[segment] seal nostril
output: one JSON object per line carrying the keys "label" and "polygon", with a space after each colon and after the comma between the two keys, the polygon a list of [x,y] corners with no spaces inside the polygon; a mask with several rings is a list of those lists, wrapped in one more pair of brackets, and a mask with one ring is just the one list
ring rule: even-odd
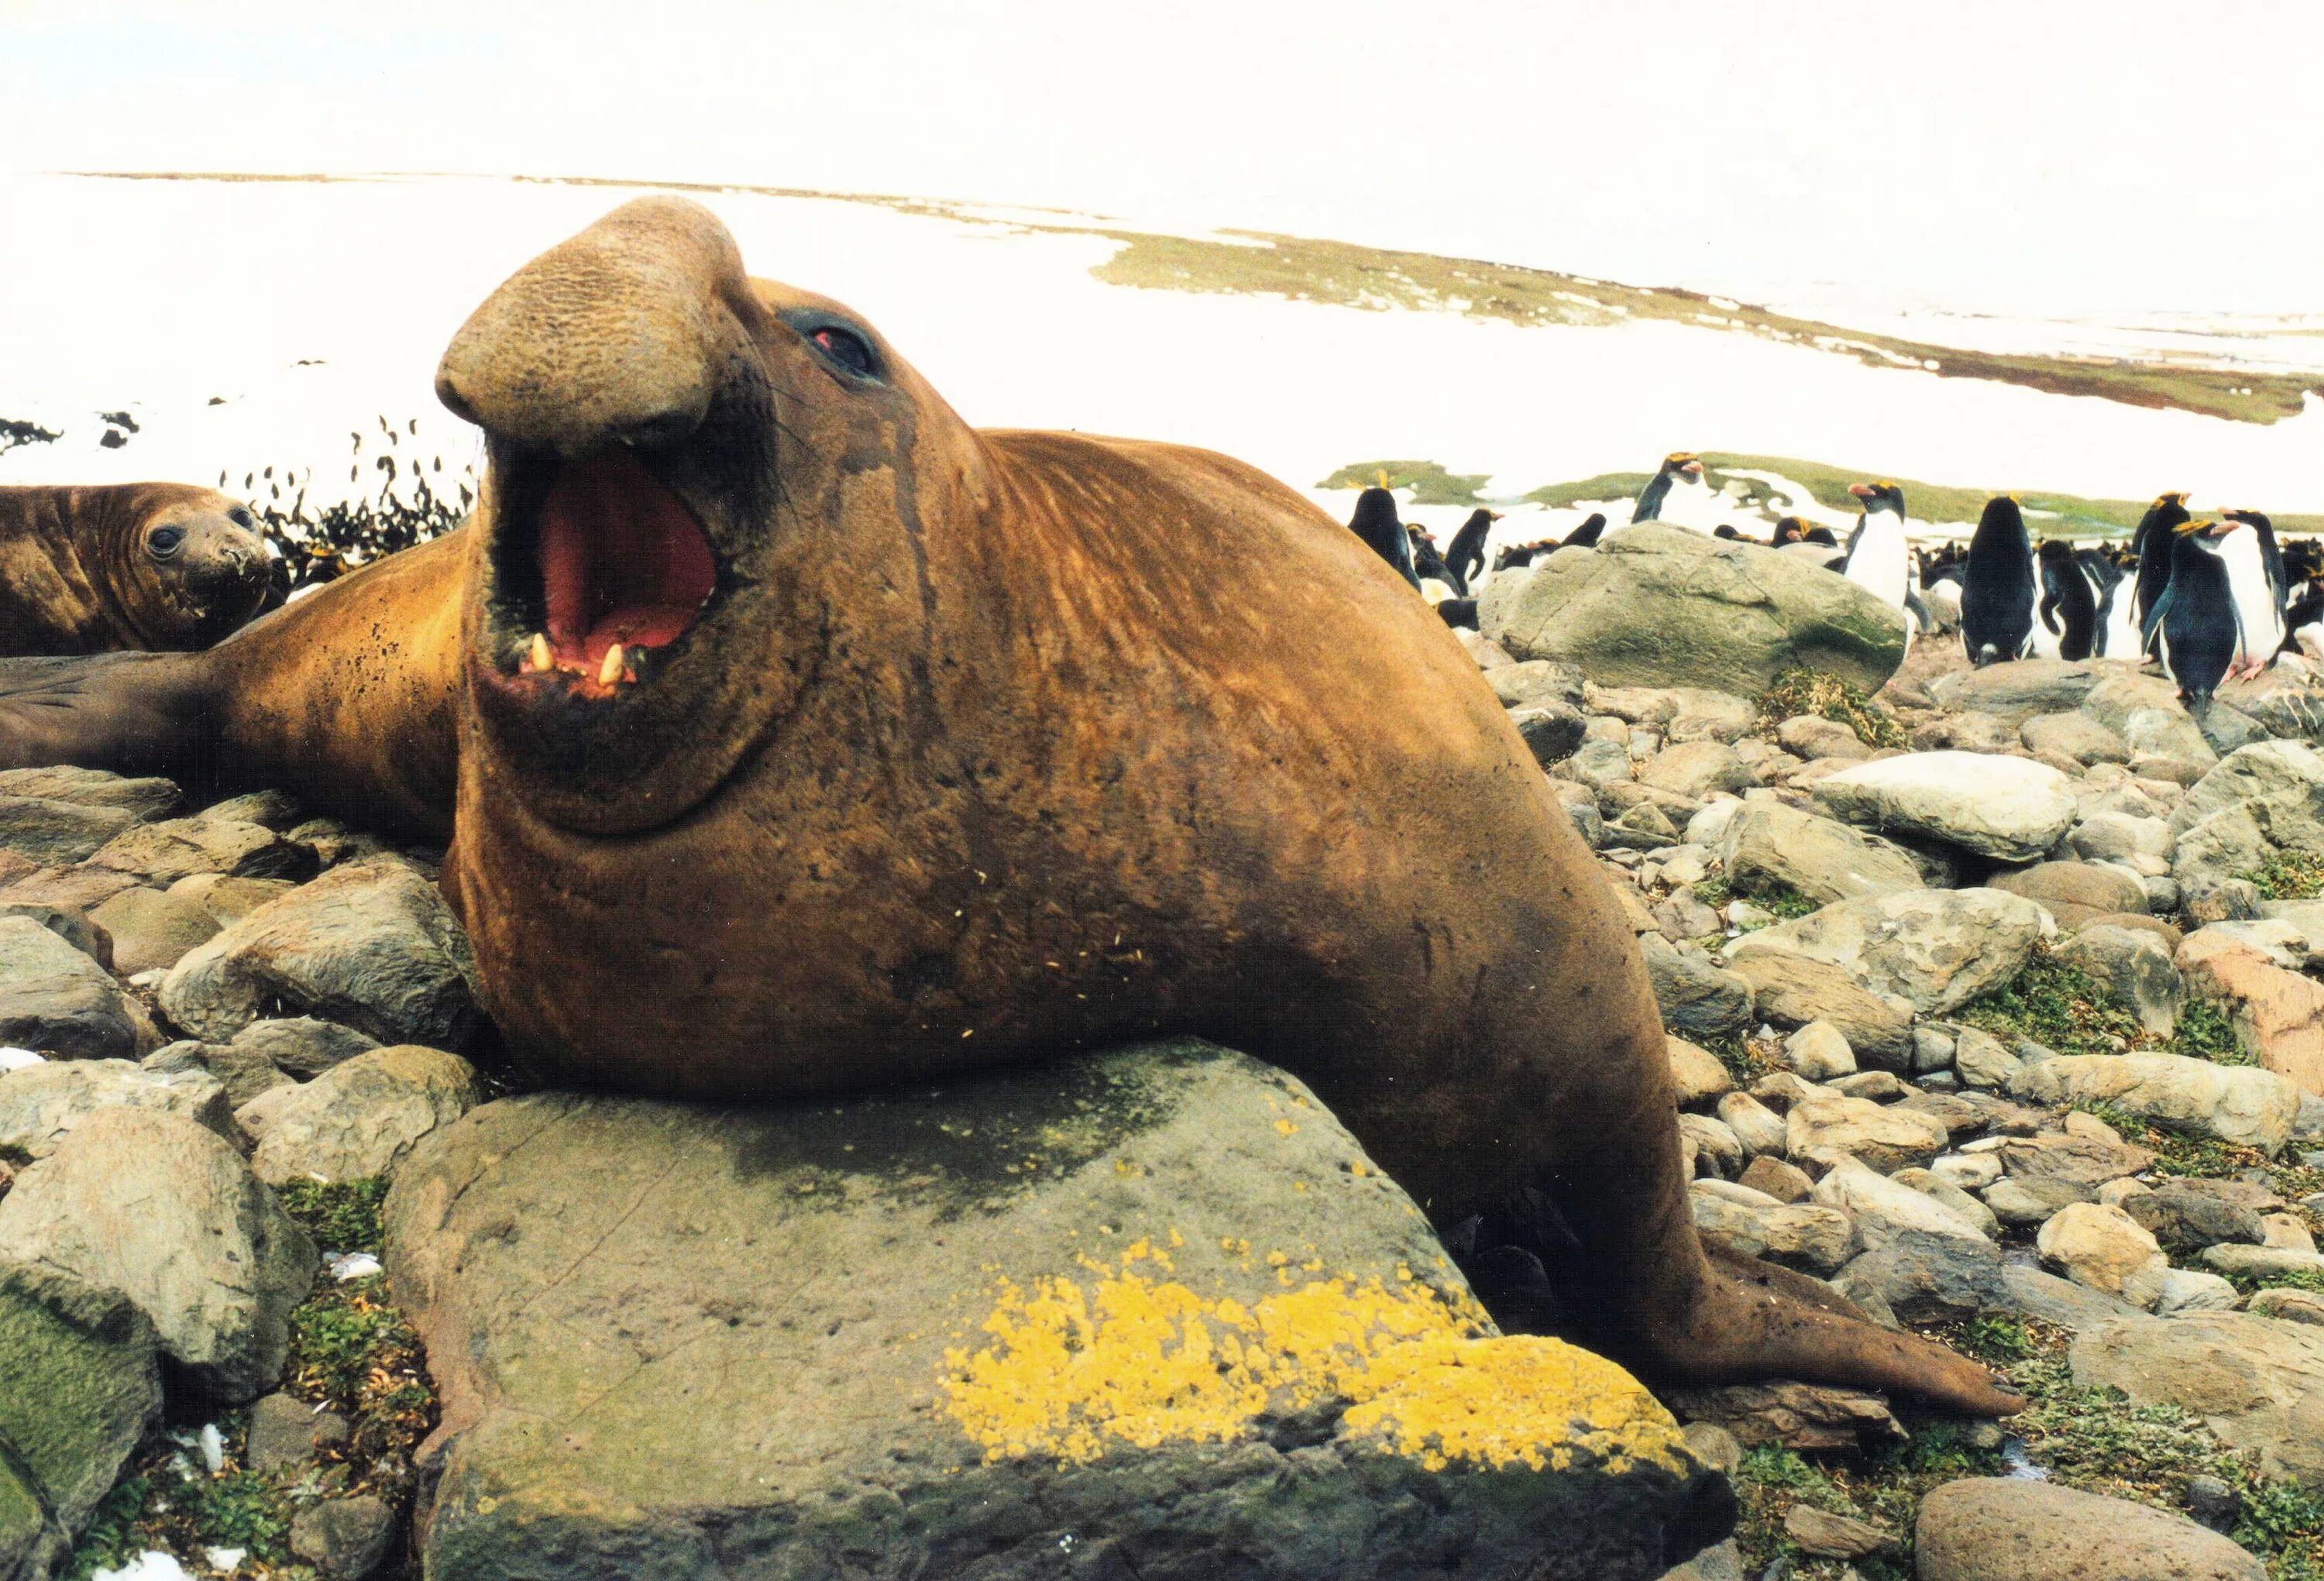
{"label": "seal nostril", "polygon": [[440,403],[461,419],[481,426],[481,422],[468,400],[462,395],[449,374],[439,374],[435,382],[435,390]]}

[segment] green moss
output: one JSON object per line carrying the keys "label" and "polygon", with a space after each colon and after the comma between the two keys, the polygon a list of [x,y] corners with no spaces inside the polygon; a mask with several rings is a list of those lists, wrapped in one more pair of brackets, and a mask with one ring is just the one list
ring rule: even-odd
{"label": "green moss", "polygon": [[1881,709],[1862,687],[1836,675],[1796,666],[1784,671],[1759,701],[1758,731],[1771,740],[1783,721],[1803,714],[1846,724],[1867,747],[1904,749],[1910,742],[1900,722]]}
{"label": "green moss", "polygon": [[65,1581],[86,1581],[97,1568],[117,1568],[136,1555],[144,1546],[137,1530],[152,1486],[150,1477],[134,1473],[122,1479],[97,1507],[67,1563],[59,1572]]}
{"label": "green moss", "polygon": [[2242,875],[2255,884],[2263,900],[2304,900],[2324,896],[2324,856],[2288,850],[2273,854],[2260,868]]}
{"label": "green moss", "polygon": [[1739,1086],[1747,1086],[1777,1068],[1774,1061],[1757,1048],[1745,1034],[1737,1032],[1701,1040],[1698,1045],[1720,1060]]}
{"label": "green moss", "polygon": [[2230,1016],[2217,1001],[2193,998],[2183,1007],[2168,1045],[2168,1052],[2225,1065],[2256,1065],[2256,1057],[2246,1050],[2237,1037]]}
{"label": "green moss", "polygon": [[1991,1033],[2006,1043],[2026,1038],[2061,1054],[2117,1053],[2147,1040],[2135,1016],[2107,988],[2039,949],[2015,981],[1981,996],[1963,1007],[1957,1017],[1961,1023]]}
{"label": "green moss", "polygon": [[1356,462],[1342,467],[1314,486],[1325,490],[1360,489],[1376,485],[1410,490],[1416,505],[1475,506],[1481,502],[1478,491],[1489,480],[1489,474],[1452,474],[1437,462],[1423,460]]}
{"label": "green moss", "polygon": [[1692,886],[1692,893],[1699,901],[1715,909],[1721,909],[1739,897],[1781,921],[1798,919],[1821,909],[1818,904],[1779,880],[1763,880],[1740,890],[1726,876],[1713,876]]}
{"label": "green moss", "polygon": [[290,1181],[277,1191],[284,1209],[310,1234],[318,1247],[343,1252],[365,1252],[378,1256],[384,1248],[380,1213],[390,1182],[384,1176],[343,1182]]}

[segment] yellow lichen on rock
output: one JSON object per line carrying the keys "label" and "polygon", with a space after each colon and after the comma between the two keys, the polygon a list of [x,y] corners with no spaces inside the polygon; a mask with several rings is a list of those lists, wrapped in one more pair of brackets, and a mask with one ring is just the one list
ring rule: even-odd
{"label": "yellow lichen on rock", "polygon": [[1637,1383],[1611,1363],[1552,1337],[1486,1336],[1483,1312],[1465,1297],[1452,1302],[1422,1282],[1317,1279],[1249,1306],[1228,1296],[1205,1297],[1173,1279],[1167,1256],[1139,1241],[1117,1269],[1084,1261],[1091,1281],[1044,1276],[1025,1288],[1003,1280],[982,1328],[991,1342],[975,1351],[947,1349],[943,1381],[950,1413],[991,1461],[1041,1455],[1085,1465],[1115,1448],[1231,1441],[1249,1436],[1262,1415],[1339,1402],[1341,1439],[1375,1451],[1406,1455],[1434,1471],[1453,1464],[1558,1470],[1595,1463],[1617,1473],[1640,1461],[1683,1472],[1686,1465],[1674,1421]]}

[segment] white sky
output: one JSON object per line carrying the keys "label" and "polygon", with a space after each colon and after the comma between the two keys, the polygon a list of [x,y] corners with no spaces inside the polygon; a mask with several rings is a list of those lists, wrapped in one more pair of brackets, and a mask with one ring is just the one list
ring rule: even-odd
{"label": "white sky", "polygon": [[1412,4],[1183,0],[1142,7],[1075,0],[687,4],[106,4],[100,0],[0,0],[0,170],[464,170],[748,182],[1056,205],[1172,224],[1234,225],[1534,263],[1641,283],[1682,283],[1765,299],[1845,297],[2060,313],[2324,311],[2324,182],[2317,181],[2324,4],[1946,0],[1941,4]]}

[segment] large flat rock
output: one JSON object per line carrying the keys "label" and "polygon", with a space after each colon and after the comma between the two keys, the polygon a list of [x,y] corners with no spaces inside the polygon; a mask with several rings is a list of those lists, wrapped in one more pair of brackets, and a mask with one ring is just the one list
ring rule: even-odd
{"label": "large flat rock", "polygon": [[1650,523],[1608,532],[1593,552],[1553,555],[1522,574],[1493,578],[1480,602],[1482,633],[1520,658],[1561,660],[1576,665],[1595,683],[1622,686],[1713,688],[1748,696],[1764,692],[1784,669],[1800,666],[1832,672],[1874,691],[1886,683],[1903,662],[1907,634],[1903,612],[1828,570],[1759,546],[1711,538],[1683,528]]}
{"label": "large flat rock", "polygon": [[1733,1504],[1724,1481],[1686,1455],[1672,1419],[1625,1373],[1557,1340],[1497,1337],[1416,1208],[1298,1082],[1240,1055],[1184,1041],[899,1097],[755,1110],[564,1093],[491,1103],[419,1144],[387,1203],[390,1273],[426,1340],[445,1415],[423,1456],[442,1474],[418,1534],[431,1574],[471,1580],[699,1576],[1029,1577],[1652,1577],[1727,1533]]}

